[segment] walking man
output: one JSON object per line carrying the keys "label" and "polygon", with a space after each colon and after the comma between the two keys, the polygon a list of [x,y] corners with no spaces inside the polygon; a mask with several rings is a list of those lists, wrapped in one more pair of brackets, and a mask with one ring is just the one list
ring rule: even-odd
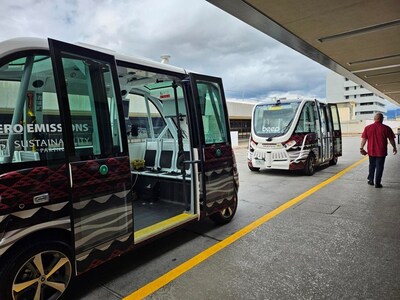
{"label": "walking man", "polygon": [[[374,123],[365,127],[361,137],[362,137],[361,142],[360,152],[364,155],[368,153],[369,157],[369,166],[368,185],[374,185],[374,176],[375,178],[375,188],[382,188],[381,180],[384,168],[385,159],[387,155],[387,145],[389,141],[393,148],[393,154],[395,155],[397,152],[395,141],[395,136],[392,130],[389,126],[382,124],[384,118],[382,113],[377,113],[374,118]],[[367,152],[365,152],[364,147],[367,142]]]}

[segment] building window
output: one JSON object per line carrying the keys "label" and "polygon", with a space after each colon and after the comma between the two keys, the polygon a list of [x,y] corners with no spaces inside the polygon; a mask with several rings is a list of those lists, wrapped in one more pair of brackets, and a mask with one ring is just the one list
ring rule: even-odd
{"label": "building window", "polygon": [[349,96],[345,96],[345,99],[349,99]]}
{"label": "building window", "polygon": [[231,131],[238,131],[239,138],[247,138],[250,136],[251,126],[251,120],[249,119],[240,119],[238,120],[230,120],[230,127]]}
{"label": "building window", "polygon": [[360,97],[368,97],[373,96],[373,93],[369,93],[365,94],[361,94]]}

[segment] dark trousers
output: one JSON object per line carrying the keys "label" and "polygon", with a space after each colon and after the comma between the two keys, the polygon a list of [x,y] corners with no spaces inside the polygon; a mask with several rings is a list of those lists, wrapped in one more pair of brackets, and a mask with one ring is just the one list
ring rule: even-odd
{"label": "dark trousers", "polygon": [[375,184],[381,184],[381,180],[384,168],[385,158],[387,157],[379,157],[369,156],[369,171],[368,180],[373,182],[375,176]]}

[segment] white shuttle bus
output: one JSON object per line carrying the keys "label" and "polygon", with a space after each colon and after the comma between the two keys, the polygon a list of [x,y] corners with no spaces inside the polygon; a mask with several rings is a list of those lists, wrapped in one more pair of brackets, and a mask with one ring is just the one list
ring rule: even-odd
{"label": "white shuttle bus", "polygon": [[252,116],[251,133],[248,151],[248,166],[251,171],[258,171],[263,168],[270,169],[295,170],[303,170],[304,174],[313,175],[316,167],[325,164],[333,165],[337,163],[338,157],[342,155],[342,143],[340,121],[336,104],[326,104],[314,99],[292,100],[281,99],[273,102],[261,103],[255,105]]}
{"label": "white shuttle bus", "polygon": [[228,223],[234,217],[237,207],[238,175],[229,133],[228,115],[221,78],[191,73],[173,66],[89,46],[74,45],[50,39],[19,38],[0,42],[0,299],[7,300],[58,299],[67,289],[71,278],[84,273],[151,240],[204,217],[209,217],[218,224]]}

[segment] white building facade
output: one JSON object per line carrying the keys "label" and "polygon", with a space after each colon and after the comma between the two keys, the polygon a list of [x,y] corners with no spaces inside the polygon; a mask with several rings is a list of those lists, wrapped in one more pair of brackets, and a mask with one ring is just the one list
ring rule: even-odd
{"label": "white building facade", "polygon": [[355,119],[358,120],[362,120],[373,119],[374,115],[379,112],[386,115],[387,110],[385,106],[385,100],[379,96],[371,92],[360,85],[334,72],[329,72],[326,79],[326,98],[328,102],[340,103],[342,107],[348,107],[349,120]]}

